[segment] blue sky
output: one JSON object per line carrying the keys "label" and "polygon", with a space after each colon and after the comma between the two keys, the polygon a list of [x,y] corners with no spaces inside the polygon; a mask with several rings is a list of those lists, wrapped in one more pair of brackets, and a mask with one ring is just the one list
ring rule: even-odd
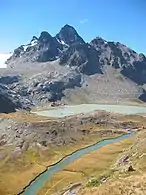
{"label": "blue sky", "polygon": [[112,40],[121,42],[127,45],[138,52],[142,52],[146,54],[146,0],[23,0],[25,1],[17,0],[1,0],[0,5],[0,52],[9,52],[11,51],[20,45],[29,42],[33,35],[39,36],[41,31],[46,30],[53,35],[57,33],[63,25],[68,24],[73,25],[79,33],[86,41],[90,41],[92,39],[97,36],[101,36],[107,40]]}

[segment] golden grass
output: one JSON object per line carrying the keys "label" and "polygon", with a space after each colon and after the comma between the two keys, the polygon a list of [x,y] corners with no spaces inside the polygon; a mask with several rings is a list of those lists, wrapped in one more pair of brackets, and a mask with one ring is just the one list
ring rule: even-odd
{"label": "golden grass", "polygon": [[[134,167],[135,171],[130,173],[124,173],[116,172],[113,176],[107,183],[103,184],[98,187],[90,188],[85,188],[81,190],[78,194],[79,195],[110,195],[146,195],[146,130],[144,130],[139,133],[138,134],[132,145],[129,149],[130,150],[125,151],[124,154],[128,154],[133,167]],[[121,169],[120,165],[118,168],[117,166],[117,170]]]}
{"label": "golden grass", "polygon": [[21,191],[23,186],[25,186],[27,182],[31,180],[38,175],[38,173],[43,171],[46,169],[42,166],[40,166],[35,164],[30,167],[27,168],[29,169],[21,170],[16,170],[16,168],[14,172],[9,171],[9,168],[8,171],[4,173],[2,171],[0,174],[0,193],[1,191],[4,192],[0,195],[6,195],[4,194],[11,195],[16,194]]}
{"label": "golden grass", "polygon": [[[0,161],[0,195],[7,195],[11,194],[11,195],[19,193],[34,177],[40,173],[45,170],[46,166],[48,166],[56,162],[65,156],[80,148],[82,148],[92,144],[102,139],[108,138],[109,136],[105,136],[101,137],[98,133],[97,135],[87,135],[81,140],[75,144],[71,144],[63,146],[59,146],[49,147],[46,150],[42,151],[41,148],[30,148],[23,154],[17,158],[11,158],[11,153],[13,149],[10,147],[6,152],[6,157]],[[112,164],[114,159],[118,154],[122,152],[123,148],[121,147],[128,147],[129,141],[120,147],[119,147],[118,143],[114,152],[109,146],[107,151],[102,147],[102,152],[98,154],[91,154],[94,156],[85,156],[87,159],[82,158],[78,161],[75,162],[69,166],[64,171],[57,174],[52,177],[54,182],[60,182],[56,186],[51,188],[52,192],[60,190],[67,187],[70,182],[81,181],[85,181],[91,174],[97,176],[101,174],[103,170],[106,175],[107,173],[108,167]],[[46,122],[48,119],[48,117],[33,116],[23,112],[7,114],[0,114],[0,118],[7,118],[14,119],[18,121],[23,122],[37,123],[41,121]],[[91,124],[83,127],[77,127],[80,129],[90,129],[90,131],[102,131],[106,130]],[[59,178],[62,177],[62,173],[67,176],[61,183]],[[45,187],[40,193],[45,192],[50,184],[49,182]],[[142,117],[137,119],[135,116],[135,121],[143,122]],[[127,121],[126,117],[122,117],[120,121],[124,120]],[[110,135],[110,137],[114,137],[119,134]],[[133,119],[133,116],[128,119],[129,120]],[[94,158],[91,161],[90,158]],[[84,167],[80,166],[84,164]],[[93,169],[90,167],[93,166]],[[53,178],[56,177],[56,179]]]}
{"label": "golden grass", "polygon": [[142,174],[144,175],[133,175],[127,178],[122,178],[112,181],[108,182],[105,184],[100,185],[99,187],[93,188],[87,188],[81,192],[78,193],[78,195],[146,195],[146,174]]}
{"label": "golden grass", "polygon": [[[2,195],[11,195],[19,193],[29,182],[46,169],[46,167],[58,161],[65,156],[71,153],[80,148],[85,147],[94,143],[100,140],[102,138],[93,136],[90,136],[85,139],[81,141],[76,143],[76,145],[72,144],[65,146],[59,146],[61,147],[56,146],[48,147],[46,150],[42,151],[41,148],[30,148],[23,154],[20,157],[12,159],[10,158],[10,154],[12,150],[12,148],[9,149],[9,151],[6,156],[1,162],[0,160],[0,192],[2,192]],[[9,185],[6,184],[9,183]],[[116,136],[118,135],[113,135]]]}
{"label": "golden grass", "polygon": [[[85,183],[90,179],[88,178],[94,177],[99,178],[106,175],[107,176],[111,174],[112,174],[110,167],[114,162],[118,156],[120,154],[124,151],[123,150],[130,146],[135,138],[129,138],[131,139],[126,139],[126,140],[111,144],[102,148],[98,150],[85,155],[79,159],[75,161],[65,168],[64,170],[57,173],[52,177],[40,191],[37,195],[48,195],[53,194],[57,192],[61,192],[63,189],[68,188],[68,187],[70,183],[79,182]],[[56,185],[52,185],[52,181],[54,184]],[[67,177],[68,178],[70,179],[68,181]]]}
{"label": "golden grass", "polygon": [[71,185],[71,184],[76,182],[76,181],[78,177],[78,181],[82,181],[84,179],[84,175],[83,174],[78,172],[74,172],[62,171],[62,174],[59,173],[55,174],[55,176],[50,179],[50,181],[47,186],[45,186],[43,190],[44,192],[41,194],[45,195],[49,195],[54,193],[55,192],[60,191],[62,193],[64,191],[63,188],[65,183],[67,186]]}
{"label": "golden grass", "polygon": [[32,122],[47,121],[52,119],[54,119],[50,117],[40,116],[35,115],[27,113],[28,112],[20,112],[22,111],[18,112],[10,113],[8,114],[0,113],[0,118],[12,119],[17,121],[18,122],[29,122],[34,123]]}

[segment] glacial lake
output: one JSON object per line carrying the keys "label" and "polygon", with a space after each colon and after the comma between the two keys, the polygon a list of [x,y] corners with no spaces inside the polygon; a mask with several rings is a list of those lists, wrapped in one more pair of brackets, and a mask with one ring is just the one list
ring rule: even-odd
{"label": "glacial lake", "polygon": [[52,108],[47,110],[35,112],[32,113],[34,113],[41,116],[45,116],[52,117],[61,118],[71,116],[78,114],[85,113],[83,114],[92,112],[96,110],[102,110],[115,113],[122,114],[146,114],[146,107],[144,106],[136,106],[118,105],[112,105],[90,104],[82,104],[78,105],[68,105],[57,107]]}

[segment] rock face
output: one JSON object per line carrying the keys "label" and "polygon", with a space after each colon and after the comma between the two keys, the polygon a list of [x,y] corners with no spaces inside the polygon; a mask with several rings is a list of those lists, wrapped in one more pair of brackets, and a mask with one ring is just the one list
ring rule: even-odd
{"label": "rock face", "polygon": [[4,76],[0,77],[0,83],[2,84],[6,84],[6,85],[15,83],[19,82],[20,75],[19,77],[19,75],[17,76],[18,75],[12,76],[11,76],[7,75],[9,76]]}
{"label": "rock face", "polygon": [[116,69],[120,69],[121,73],[128,78],[139,84],[143,84],[146,83],[146,58],[143,54],[139,54],[134,51],[126,46],[118,42],[108,42],[104,40],[101,38],[97,37],[96,39],[92,40],[90,44],[99,52],[99,56],[100,62],[104,65],[109,65],[115,68]]}
{"label": "rock face", "polygon": [[[27,104],[37,105],[42,102],[58,101],[67,96],[72,99],[79,99],[78,95],[79,93],[83,104],[85,99],[89,99],[90,103],[97,102],[99,99],[108,101],[111,100],[118,102],[124,99],[127,101],[139,98],[141,101],[146,101],[145,89],[141,87],[146,83],[146,58],[143,54],[139,54],[126,46],[118,42],[109,42],[100,37],[93,39],[90,43],[86,43],[73,27],[66,24],[55,37],[51,36],[48,32],[43,31],[38,38],[34,36],[29,44],[18,47],[7,62],[8,66],[7,72],[16,72],[18,73],[12,76],[5,75],[0,78],[0,83],[4,85],[8,85],[9,88],[20,96],[23,101],[27,99]],[[75,91],[75,98],[71,98]]]}
{"label": "rock face", "polygon": [[1,85],[0,83],[0,112],[5,113],[15,112],[17,110],[15,109],[23,108],[23,107],[20,100],[19,96],[17,96],[16,92],[11,91],[9,88],[4,85]]}
{"label": "rock face", "polygon": [[67,46],[71,46],[73,44],[83,44],[85,43],[83,39],[79,36],[77,32],[72,26],[66,25],[65,25],[56,36],[56,37],[59,41],[60,43]]}
{"label": "rock face", "polygon": [[59,75],[54,73],[53,72],[51,76],[49,73],[44,75],[45,74],[39,74],[39,76],[37,75],[25,83],[23,83],[23,86],[21,83],[16,85],[11,86],[12,89],[19,93],[21,97],[25,97],[24,96],[33,102],[37,105],[38,102],[48,102],[60,100],[64,96],[63,91],[65,89],[69,88],[73,88],[76,86],[80,87],[81,79],[81,75],[78,73],[74,71],[62,75]]}
{"label": "rock face", "polygon": [[4,76],[0,77],[0,112],[8,113],[17,111],[15,110],[18,109],[29,109],[32,105],[32,104],[28,99],[23,97],[24,96],[20,96],[20,91],[18,94],[15,90],[14,91],[12,86],[15,86],[20,82],[21,78],[18,74],[17,76]]}
{"label": "rock face", "polygon": [[91,45],[87,44],[83,44],[79,43],[80,44],[74,44],[69,47],[63,54],[60,59],[60,63],[61,65],[65,64],[71,67],[76,67],[78,71],[85,74],[90,75],[97,73],[102,73],[101,68],[99,61],[99,57],[97,52],[96,51]]}
{"label": "rock face", "polygon": [[4,94],[0,94],[0,112],[5,113],[15,112],[16,106],[8,97],[3,95]]}
{"label": "rock face", "polygon": [[49,33],[44,31],[45,32],[42,32],[39,38],[33,37],[30,43],[26,45],[23,45],[19,47],[15,50],[14,49],[14,53],[12,56],[8,61],[14,60],[22,56],[24,57],[25,61],[29,61],[36,62],[34,61],[43,62],[56,60],[59,57],[60,53],[63,49],[62,45],[55,39],[57,38],[52,37]]}

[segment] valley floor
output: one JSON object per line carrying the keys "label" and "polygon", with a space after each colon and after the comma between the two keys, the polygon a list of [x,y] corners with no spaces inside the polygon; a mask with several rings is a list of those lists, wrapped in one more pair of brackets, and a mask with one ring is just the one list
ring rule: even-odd
{"label": "valley floor", "polygon": [[[146,168],[145,164],[146,160],[146,153],[145,155],[146,147],[146,132],[145,128],[142,132],[138,133],[135,137],[124,140],[117,143],[111,144],[89,154],[85,155],[78,160],[72,163],[62,171],[54,175],[46,184],[42,190],[38,193],[39,195],[60,194],[69,195],[73,192],[78,195],[110,195],[146,195]],[[79,184],[76,189],[71,187],[74,185]],[[131,165],[134,170],[127,170]]]}
{"label": "valley floor", "polygon": [[[29,143],[29,148],[5,144],[1,142],[0,153],[0,194],[5,195],[11,195],[18,194],[32,180],[39,174],[45,170],[48,166],[56,162],[65,156],[79,149],[97,142],[101,140],[118,136],[124,133],[123,129],[130,125],[142,128],[145,126],[145,119],[141,116],[133,116],[111,115],[105,112],[101,112],[93,115],[80,116],[78,120],[74,117],[65,120],[61,119],[54,124],[54,120],[46,117],[38,117],[23,113],[19,113],[4,115],[0,116],[2,121],[14,118],[21,127],[22,123],[37,125],[42,133],[50,131],[53,128],[57,128],[61,130],[59,125],[63,123],[69,132],[70,130],[70,125],[74,123],[74,127],[72,130],[73,134],[69,133],[67,139],[72,141],[62,143],[54,142],[45,146],[35,142],[32,138],[27,140]],[[56,174],[48,181],[44,187],[39,193],[40,195],[44,194],[46,195],[63,192],[68,188],[71,183],[81,182],[83,187],[79,193],[79,194],[86,193],[90,193],[91,188],[85,188],[86,184],[93,177],[97,179],[97,180],[102,177],[111,177],[114,172],[110,168],[117,158],[135,142],[136,138],[135,137],[130,139],[104,147],[98,151],[96,151],[84,156],[71,164],[62,171]],[[62,135],[61,140],[64,136],[64,133]],[[58,140],[59,136],[54,139]],[[38,134],[37,130],[35,130],[36,132]]]}

